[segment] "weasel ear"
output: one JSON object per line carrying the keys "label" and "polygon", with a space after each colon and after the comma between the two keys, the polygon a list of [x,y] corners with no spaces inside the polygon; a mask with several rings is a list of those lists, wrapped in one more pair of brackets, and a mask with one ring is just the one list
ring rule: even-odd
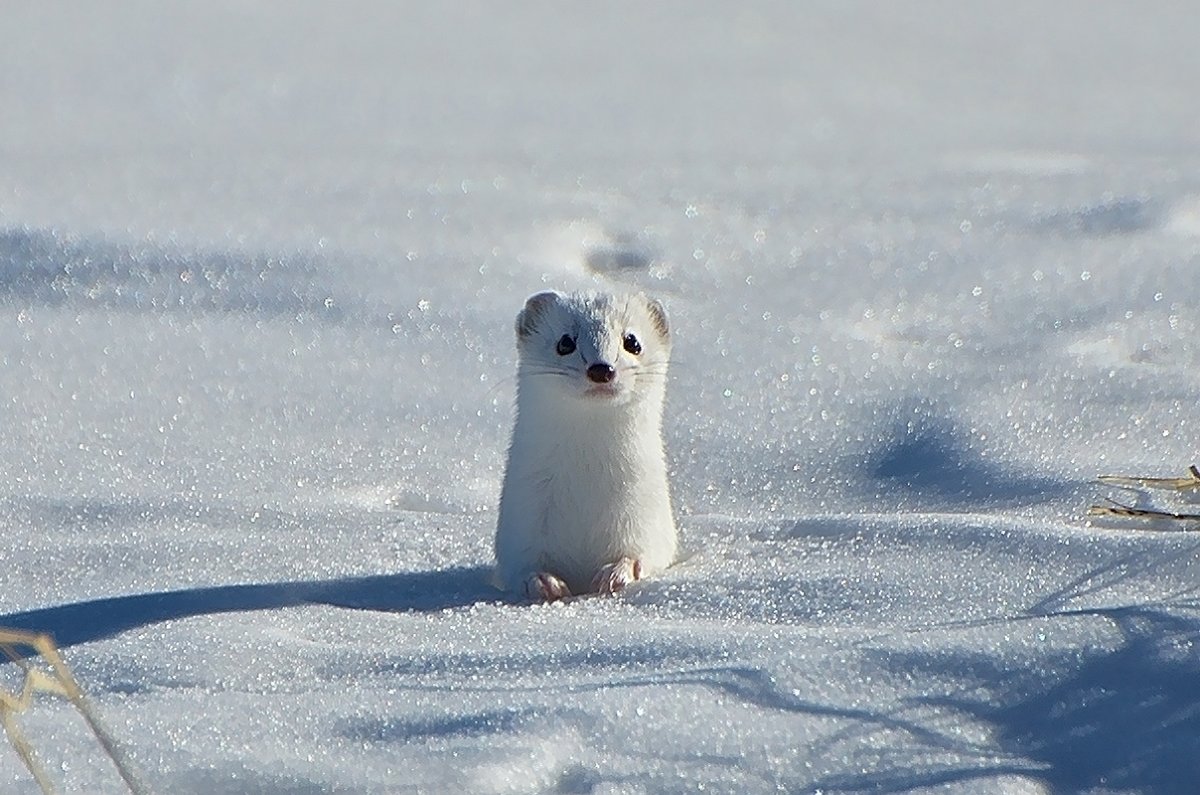
{"label": "weasel ear", "polygon": [[533,295],[528,298],[523,308],[517,317],[515,326],[518,340],[531,336],[536,327],[540,318],[547,308],[559,300],[559,293],[552,291],[545,291]]}
{"label": "weasel ear", "polygon": [[669,340],[670,335],[669,330],[669,325],[667,320],[666,311],[662,303],[658,300],[643,296],[646,302],[648,313],[655,328],[658,332],[663,340]]}

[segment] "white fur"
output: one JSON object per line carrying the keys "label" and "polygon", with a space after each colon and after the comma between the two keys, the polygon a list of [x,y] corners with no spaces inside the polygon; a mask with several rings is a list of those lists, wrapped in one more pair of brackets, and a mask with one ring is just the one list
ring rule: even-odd
{"label": "white fur", "polygon": [[[517,318],[519,362],[516,418],[502,492],[495,543],[497,585],[539,599],[559,598],[564,584],[571,594],[617,591],[631,580],[662,570],[674,561],[678,536],[671,506],[661,432],[661,423],[670,340],[661,306],[641,295],[620,297],[598,294],[541,293],[530,298]],[[589,364],[608,363],[618,371],[610,385],[597,384],[586,377]],[[577,349],[564,357],[555,350],[562,335],[573,336]],[[624,335],[633,333],[643,348],[639,356],[624,350]]]}

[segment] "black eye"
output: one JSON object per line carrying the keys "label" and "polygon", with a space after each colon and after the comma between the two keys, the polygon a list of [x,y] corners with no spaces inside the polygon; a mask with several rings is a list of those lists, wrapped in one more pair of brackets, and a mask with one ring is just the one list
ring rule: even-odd
{"label": "black eye", "polygon": [[565,356],[573,353],[576,349],[576,344],[574,339],[568,335],[564,334],[558,341],[556,345],[556,352],[561,356]]}
{"label": "black eye", "polygon": [[642,351],[642,346],[634,334],[630,333],[625,335],[623,343],[624,350],[634,355],[639,355]]}

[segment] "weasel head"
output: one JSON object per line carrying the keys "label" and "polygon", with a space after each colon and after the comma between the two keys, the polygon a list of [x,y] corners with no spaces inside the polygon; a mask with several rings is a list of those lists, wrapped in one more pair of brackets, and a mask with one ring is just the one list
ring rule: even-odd
{"label": "weasel head", "polygon": [[660,303],[641,294],[616,296],[600,293],[575,293],[541,292],[530,297],[516,319],[519,360],[519,388],[597,406],[618,406],[646,400],[662,400],[671,344],[665,310]]}

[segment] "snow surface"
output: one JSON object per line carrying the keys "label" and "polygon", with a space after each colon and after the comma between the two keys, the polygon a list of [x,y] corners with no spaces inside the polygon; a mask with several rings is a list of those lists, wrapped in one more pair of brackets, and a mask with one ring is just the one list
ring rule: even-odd
{"label": "snow surface", "polygon": [[[152,788],[161,793],[426,792],[1194,791],[1200,776],[1200,539],[1084,519],[1100,472],[1178,475],[1195,459],[1200,361],[1200,112],[1196,6],[1116,3],[862,3],[140,4],[9,4],[0,68],[0,626],[53,631],[90,699]],[[502,602],[485,582],[514,392],[512,320],[525,295],[545,287],[642,288],[666,300],[677,338],[665,428],[686,559],[620,597],[537,607]],[[21,723],[64,791],[122,792],[120,780],[66,703],[41,698]],[[34,786],[8,746],[0,744],[0,792],[30,793]]]}

